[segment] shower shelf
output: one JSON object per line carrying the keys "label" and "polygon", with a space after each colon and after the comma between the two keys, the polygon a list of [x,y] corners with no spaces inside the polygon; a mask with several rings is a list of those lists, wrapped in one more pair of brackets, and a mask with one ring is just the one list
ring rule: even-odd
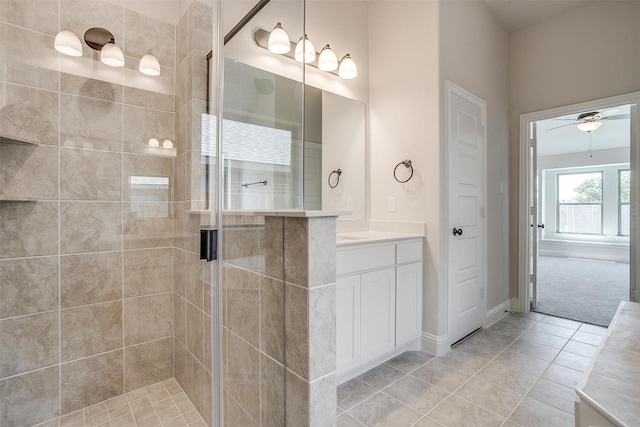
{"label": "shower shelf", "polygon": [[37,197],[29,196],[20,196],[4,195],[0,195],[0,203],[19,202],[37,202],[38,198]]}
{"label": "shower shelf", "polygon": [[32,145],[36,145],[34,146],[40,145],[39,141],[33,140],[26,138],[10,136],[0,134],[0,143],[19,144]]}

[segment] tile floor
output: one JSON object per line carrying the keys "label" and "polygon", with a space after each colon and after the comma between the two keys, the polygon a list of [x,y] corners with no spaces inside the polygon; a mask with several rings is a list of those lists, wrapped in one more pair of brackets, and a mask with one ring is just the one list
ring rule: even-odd
{"label": "tile floor", "polygon": [[469,337],[444,356],[434,358],[424,352],[407,352],[343,384],[338,387],[338,427],[387,426],[399,427],[408,426],[424,427],[439,426],[563,426],[574,426],[574,412],[575,388],[605,332],[604,328],[531,312],[525,315],[511,314],[492,326]]}
{"label": "tile floor", "polygon": [[173,378],[125,394],[38,425],[38,427],[154,427],[180,427],[184,426],[195,427],[207,427],[207,425],[178,383]]}

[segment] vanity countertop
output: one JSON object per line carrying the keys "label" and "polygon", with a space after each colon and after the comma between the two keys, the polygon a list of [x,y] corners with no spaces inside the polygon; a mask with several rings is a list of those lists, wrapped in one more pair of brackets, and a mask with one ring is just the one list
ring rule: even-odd
{"label": "vanity countertop", "polygon": [[365,231],[360,232],[338,233],[336,236],[336,246],[340,247],[344,246],[371,243],[396,240],[403,240],[413,238],[422,238],[425,236],[418,234],[392,233],[393,232]]}
{"label": "vanity countertop", "polygon": [[592,360],[590,365],[581,382],[576,389],[577,395],[614,425],[618,426],[637,425],[640,415],[640,304],[632,302],[622,302],[608,329],[607,333]]}

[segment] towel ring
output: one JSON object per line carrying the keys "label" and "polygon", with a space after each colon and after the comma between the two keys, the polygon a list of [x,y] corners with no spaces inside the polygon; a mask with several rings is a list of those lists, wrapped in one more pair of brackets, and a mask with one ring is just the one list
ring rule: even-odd
{"label": "towel ring", "polygon": [[[330,188],[335,188],[337,187],[339,183],[340,177],[342,173],[341,169],[336,169],[338,170],[334,170],[329,174],[328,179],[328,184]],[[336,180],[335,185],[331,185],[331,176],[335,174],[337,175],[337,179]]]}
{"label": "towel ring", "polygon": [[[395,166],[393,174],[394,174],[394,178],[399,182],[401,183],[405,183],[409,181],[412,177],[414,172],[411,160],[403,160]],[[402,180],[398,179],[397,174],[397,170],[400,165],[404,165],[406,168],[410,168],[411,170],[410,176],[405,180]]]}

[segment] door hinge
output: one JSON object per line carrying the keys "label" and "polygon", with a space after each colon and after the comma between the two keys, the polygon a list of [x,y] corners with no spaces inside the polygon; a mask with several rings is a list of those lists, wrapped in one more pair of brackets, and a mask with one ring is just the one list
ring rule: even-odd
{"label": "door hinge", "polygon": [[483,219],[485,216],[485,208],[486,207],[482,206],[480,208],[480,215]]}
{"label": "door hinge", "polygon": [[530,206],[530,215],[535,215],[536,213],[536,207],[532,206],[531,208]]}
{"label": "door hinge", "polygon": [[536,283],[536,275],[532,274],[530,274],[530,283]]}
{"label": "door hinge", "polygon": [[485,136],[485,127],[483,126],[481,126],[480,131],[480,137],[484,138]]}
{"label": "door hinge", "polygon": [[530,138],[529,143],[530,148],[533,148],[535,145],[535,139],[531,139]]}
{"label": "door hinge", "polygon": [[485,291],[484,287],[481,287],[481,298],[484,299],[485,297]]}

